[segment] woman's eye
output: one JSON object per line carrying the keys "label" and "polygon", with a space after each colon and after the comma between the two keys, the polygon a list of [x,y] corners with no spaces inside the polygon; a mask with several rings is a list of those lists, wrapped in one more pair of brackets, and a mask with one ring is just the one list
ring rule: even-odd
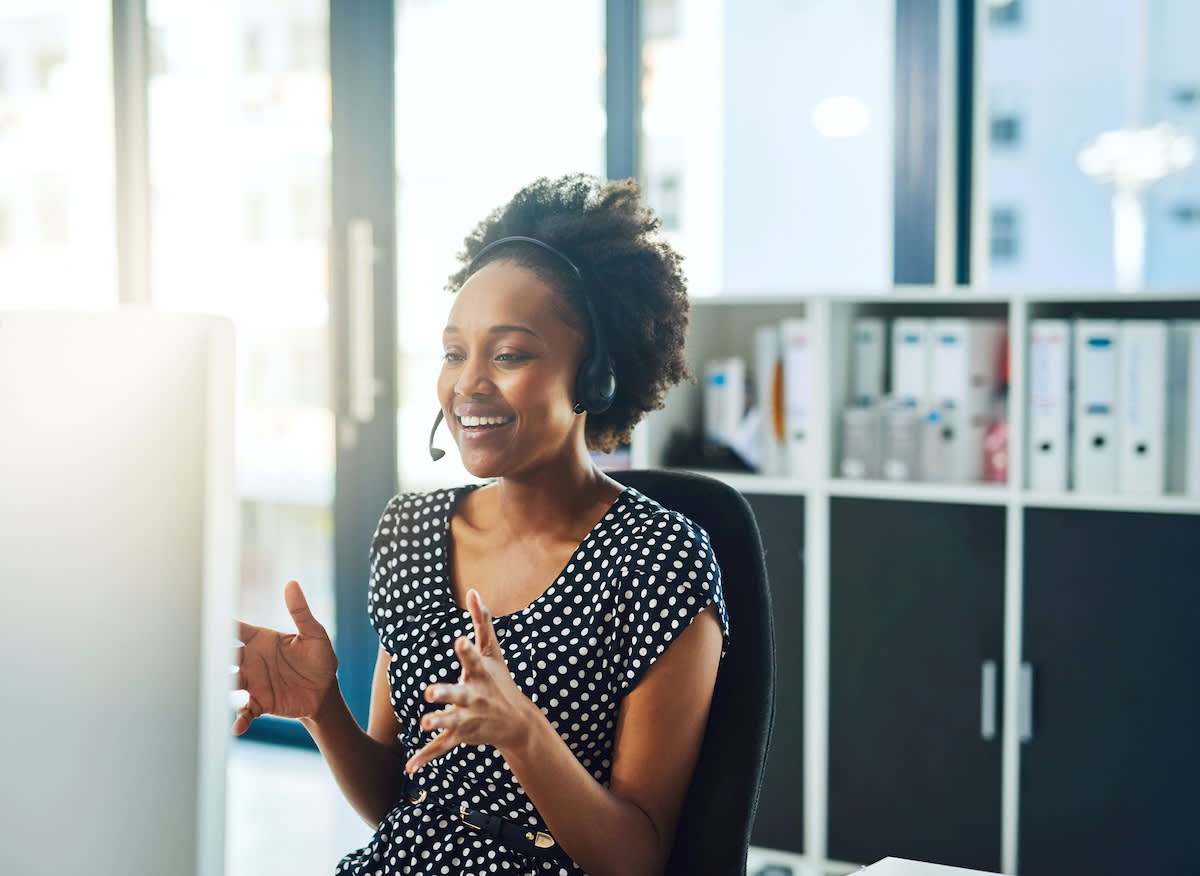
{"label": "woman's eye", "polygon": [[446,351],[443,355],[443,360],[447,362],[460,361],[464,358],[461,353],[454,351]]}
{"label": "woman's eye", "polygon": [[506,362],[517,362],[522,361],[528,358],[528,356],[522,353],[510,353],[500,353],[495,356],[497,361]]}

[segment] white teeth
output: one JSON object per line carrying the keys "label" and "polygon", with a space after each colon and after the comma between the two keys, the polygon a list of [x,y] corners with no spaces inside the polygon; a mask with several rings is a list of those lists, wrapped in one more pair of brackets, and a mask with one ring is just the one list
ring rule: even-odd
{"label": "white teeth", "polygon": [[464,427],[472,427],[494,425],[502,425],[511,421],[511,418],[503,417],[490,417],[462,416],[458,418]]}

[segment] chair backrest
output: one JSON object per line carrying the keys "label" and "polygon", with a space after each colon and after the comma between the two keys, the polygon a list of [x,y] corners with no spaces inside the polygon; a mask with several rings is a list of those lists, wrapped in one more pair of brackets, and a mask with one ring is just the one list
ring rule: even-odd
{"label": "chair backrest", "polygon": [[745,874],[748,849],[775,712],[775,655],[773,623],[763,546],[752,508],[737,490],[714,478],[680,471],[628,470],[607,472],[613,478],[693,520],[708,532],[721,573],[730,627],[730,646],[719,670],[703,744],[684,804],[666,873],[670,876],[701,874]]}

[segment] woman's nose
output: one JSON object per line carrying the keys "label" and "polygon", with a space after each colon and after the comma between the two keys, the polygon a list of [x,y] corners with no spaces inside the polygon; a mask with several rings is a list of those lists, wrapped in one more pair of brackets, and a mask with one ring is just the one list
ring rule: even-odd
{"label": "woman's nose", "polygon": [[480,364],[478,357],[470,357],[463,363],[454,386],[454,392],[458,395],[464,397],[478,397],[485,396],[491,393],[493,386],[486,370],[485,363]]}

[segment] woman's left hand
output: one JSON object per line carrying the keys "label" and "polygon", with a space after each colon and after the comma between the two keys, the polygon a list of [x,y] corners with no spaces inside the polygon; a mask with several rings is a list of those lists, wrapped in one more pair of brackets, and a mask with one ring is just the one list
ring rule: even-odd
{"label": "woman's left hand", "polygon": [[407,773],[412,774],[459,744],[488,744],[503,752],[506,747],[526,737],[532,714],[541,714],[516,685],[506,665],[493,625],[491,615],[474,589],[467,593],[467,606],[472,616],[476,641],[461,637],[454,644],[462,670],[458,684],[433,684],[424,689],[426,702],[447,704],[445,709],[428,713],[421,718],[422,730],[441,730],[437,737],[410,758],[405,767]]}

